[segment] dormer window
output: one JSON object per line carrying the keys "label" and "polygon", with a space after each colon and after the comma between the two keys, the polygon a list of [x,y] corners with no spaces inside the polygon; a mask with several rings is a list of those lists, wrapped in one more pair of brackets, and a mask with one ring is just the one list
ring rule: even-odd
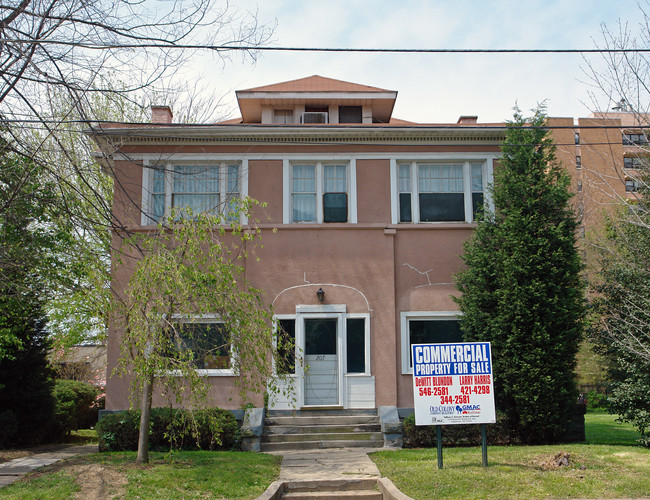
{"label": "dormer window", "polygon": [[362,106],[339,106],[339,123],[362,123]]}
{"label": "dormer window", "polygon": [[295,123],[294,120],[294,113],[292,109],[277,109],[273,111],[273,124],[291,124]]}

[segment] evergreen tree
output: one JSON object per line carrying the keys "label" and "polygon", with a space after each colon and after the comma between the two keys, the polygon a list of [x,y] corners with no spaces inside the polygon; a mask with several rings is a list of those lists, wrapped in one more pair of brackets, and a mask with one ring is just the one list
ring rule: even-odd
{"label": "evergreen tree", "polygon": [[555,158],[555,149],[545,125],[544,109],[538,109],[528,122],[516,109],[513,122],[508,124],[500,163],[495,167],[494,184],[491,189],[494,211],[486,210],[471,240],[466,243],[463,258],[468,267],[457,276],[457,287],[463,294],[457,300],[464,315],[461,324],[466,341],[488,341],[492,342],[496,409],[504,414],[514,435],[526,443],[554,442],[561,439],[574,415],[577,394],[574,379],[575,358],[582,332],[585,311],[584,284],[581,274],[582,264],[577,250],[575,237],[578,221],[570,205],[569,176]]}

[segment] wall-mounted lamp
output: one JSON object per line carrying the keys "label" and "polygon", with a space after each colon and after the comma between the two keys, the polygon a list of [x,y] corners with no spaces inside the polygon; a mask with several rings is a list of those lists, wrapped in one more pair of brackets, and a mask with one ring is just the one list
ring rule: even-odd
{"label": "wall-mounted lamp", "polygon": [[324,299],[325,293],[322,288],[319,288],[317,292],[316,292],[318,299],[319,302],[322,303]]}

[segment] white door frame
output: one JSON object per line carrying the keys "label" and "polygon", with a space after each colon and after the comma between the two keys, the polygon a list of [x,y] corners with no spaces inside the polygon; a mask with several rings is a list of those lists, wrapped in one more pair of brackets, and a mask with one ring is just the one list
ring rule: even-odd
{"label": "white door frame", "polygon": [[304,365],[305,345],[305,319],[337,319],[337,340],[338,382],[338,406],[344,407],[345,395],[344,364],[346,357],[344,337],[345,327],[346,309],[346,305],[296,305],[296,344],[297,350],[300,354],[300,362],[296,363],[296,372],[299,383],[297,385],[297,393],[298,407],[301,408],[305,406],[305,369]]}

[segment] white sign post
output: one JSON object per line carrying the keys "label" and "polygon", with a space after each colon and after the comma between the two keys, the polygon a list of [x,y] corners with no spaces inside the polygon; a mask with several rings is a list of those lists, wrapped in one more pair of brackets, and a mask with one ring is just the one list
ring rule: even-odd
{"label": "white sign post", "polygon": [[[412,356],[415,418],[416,425],[431,425],[480,424],[496,423],[491,352],[490,342],[468,343],[412,344]],[[441,428],[437,427],[438,458],[439,467],[442,468]],[[482,424],[483,463],[487,466],[486,437],[486,427]]]}

